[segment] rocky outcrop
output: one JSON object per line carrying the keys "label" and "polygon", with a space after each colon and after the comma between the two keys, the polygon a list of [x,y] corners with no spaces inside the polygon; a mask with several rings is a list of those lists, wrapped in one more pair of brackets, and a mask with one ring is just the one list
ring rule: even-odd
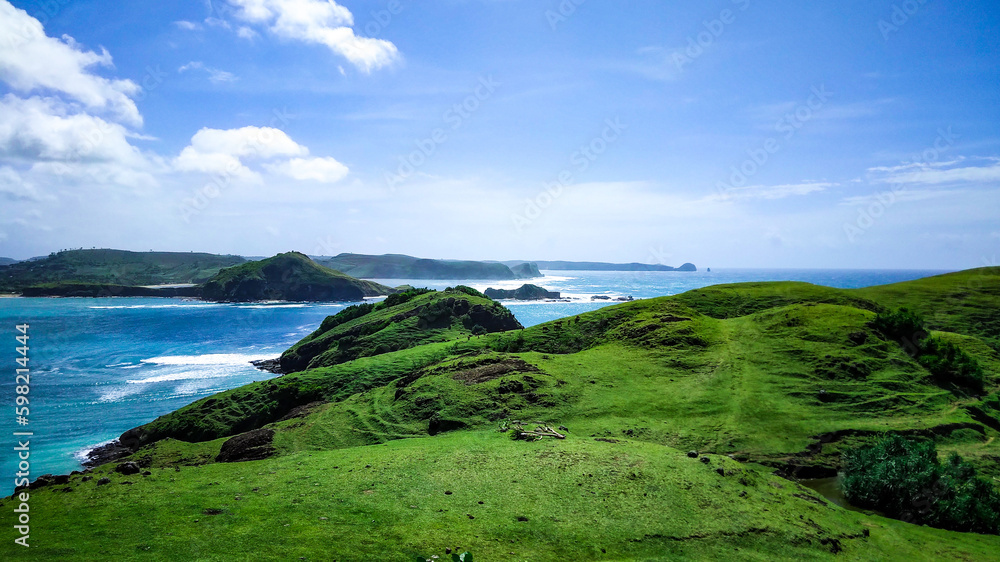
{"label": "rocky outcrop", "polygon": [[532,284],[526,284],[515,290],[508,290],[488,288],[485,292],[486,296],[496,300],[531,300],[560,299],[562,295],[558,292],[553,292]]}

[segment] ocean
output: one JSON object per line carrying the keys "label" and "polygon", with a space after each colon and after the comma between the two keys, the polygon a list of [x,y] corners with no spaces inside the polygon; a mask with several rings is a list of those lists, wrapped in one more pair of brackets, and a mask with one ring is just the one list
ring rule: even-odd
{"label": "ocean", "polygon": [[[353,303],[281,303],[219,304],[179,299],[147,298],[0,298],[0,342],[0,355],[7,353],[10,370],[0,383],[0,427],[8,453],[0,456],[0,494],[12,493],[18,460],[12,450],[18,443],[12,433],[30,431],[31,480],[44,473],[62,474],[81,469],[80,460],[94,447],[114,439],[127,429],[141,425],[205,396],[275,376],[255,369],[249,361],[274,357],[319,326],[322,320]],[[945,271],[893,270],[805,270],[719,269],[712,272],[592,272],[546,271],[543,278],[525,281],[450,281],[376,280],[391,287],[404,284],[439,289],[463,283],[483,291],[488,287],[511,289],[530,282],[561,293],[569,302],[505,302],[523,325],[528,326],[596,309],[616,302],[591,299],[595,296],[646,298],[675,294],[713,284],[758,281],[794,280],[843,288],[852,288],[897,282],[939,274]],[[28,324],[30,381],[28,425],[17,425],[15,413],[15,374],[20,324]]]}

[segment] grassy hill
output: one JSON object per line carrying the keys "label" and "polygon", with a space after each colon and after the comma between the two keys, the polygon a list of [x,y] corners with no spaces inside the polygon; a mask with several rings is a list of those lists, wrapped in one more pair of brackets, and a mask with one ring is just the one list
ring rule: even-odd
{"label": "grassy hill", "polygon": [[249,262],[221,270],[201,286],[202,299],[217,301],[236,302],[271,300],[310,301],[359,301],[363,298],[390,294],[394,289],[373,282],[360,280],[340,272],[318,265],[305,255],[295,252],[288,252],[264,260]]}
{"label": "grassy hill", "polygon": [[[32,491],[32,515],[39,517],[36,557],[55,560],[69,556],[220,559],[263,557],[411,560],[459,547],[485,560],[855,559],[991,559],[1000,549],[1000,537],[931,529],[839,507],[785,476],[825,476],[841,468],[842,454],[887,432],[934,441],[941,455],[958,452],[995,485],[1000,479],[1000,357],[978,319],[997,309],[994,280],[972,287],[966,272],[932,279],[923,292],[891,286],[861,290],[841,290],[800,283],[759,283],[710,287],[675,296],[626,303],[524,329],[473,336],[454,303],[461,299],[502,320],[503,309],[462,290],[406,295],[397,302],[332,318],[288,352],[304,370],[208,397],[122,437],[144,447],[130,458],[150,474],[121,475],[111,464]],[[965,294],[963,302],[933,332],[977,359],[987,374],[981,396],[941,382],[899,344],[871,326],[878,312],[927,297],[949,305],[943,295]],[[563,440],[513,441],[496,429],[509,419],[538,420],[562,429]],[[440,312],[441,324],[413,320],[429,308]]]}
{"label": "grassy hill", "polygon": [[120,250],[95,249],[91,250],[71,250],[59,252],[38,260],[21,262],[0,267],[0,290],[17,292],[26,287],[54,283],[96,284],[126,286],[135,286],[169,284],[196,284],[205,281],[224,268],[246,262],[242,257],[197,253],[167,252],[132,252]]}
{"label": "grassy hill", "polygon": [[500,280],[515,279],[525,276],[534,276],[531,268],[520,267],[517,274],[503,263],[472,261],[423,259],[405,255],[391,254],[378,256],[346,253],[333,257],[325,258],[317,257],[316,261],[321,264],[359,278],[404,279],[437,279],[448,280],[481,279]]}

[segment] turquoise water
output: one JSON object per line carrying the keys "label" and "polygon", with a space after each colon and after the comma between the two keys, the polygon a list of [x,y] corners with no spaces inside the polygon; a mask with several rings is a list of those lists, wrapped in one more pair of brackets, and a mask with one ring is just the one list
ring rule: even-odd
{"label": "turquoise water", "polygon": [[[7,354],[10,370],[0,384],[0,431],[8,445],[0,458],[0,494],[12,491],[16,464],[13,431],[34,431],[31,441],[31,479],[46,473],[66,473],[80,468],[79,459],[83,451],[202,397],[273,376],[251,367],[249,360],[273,357],[316,328],[324,318],[351,304],[302,303],[217,304],[177,299],[133,298],[84,299],[43,299],[0,298],[0,347],[0,359]],[[546,276],[533,282],[572,298],[572,302],[506,303],[525,327],[592,310],[612,303],[590,300],[592,295],[651,297],[673,294],[712,284],[747,281],[796,280],[847,288],[895,282],[940,273],[936,271],[765,270],[719,270],[711,273],[649,272],[546,272]],[[30,411],[28,427],[17,426],[14,413],[17,324],[29,323]],[[438,288],[464,283],[482,290],[488,287],[515,288],[524,282],[500,282],[380,280],[391,285],[408,284]]]}

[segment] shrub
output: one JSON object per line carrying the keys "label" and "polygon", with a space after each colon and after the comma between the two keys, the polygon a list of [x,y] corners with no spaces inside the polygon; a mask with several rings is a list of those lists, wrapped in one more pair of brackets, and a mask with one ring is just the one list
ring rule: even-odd
{"label": "shrub", "polygon": [[912,441],[897,435],[891,435],[881,439],[873,445],[856,449],[846,453],[844,459],[845,475],[843,484],[845,497],[855,506],[879,510],[888,516],[906,521],[950,530],[988,534],[1000,534],[1000,495],[990,483],[977,477],[975,468],[953,453],[944,464],[939,463],[933,441]]}
{"label": "shrub", "polygon": [[412,289],[409,289],[403,292],[389,295],[381,304],[380,308],[385,308],[394,306],[405,303],[416,297],[433,291],[426,288],[416,288]]}
{"label": "shrub", "polygon": [[319,330],[324,332],[355,319],[367,315],[375,309],[375,304],[364,303],[357,305],[353,305],[344,309],[335,315],[327,317],[322,323]]}
{"label": "shrub", "polygon": [[939,383],[952,383],[981,391],[985,380],[985,374],[978,362],[959,347],[938,337],[929,335],[924,325],[923,319],[917,314],[904,308],[894,311],[879,313],[869,325],[889,338],[897,341],[925,368],[932,373]]}
{"label": "shrub", "polygon": [[471,329],[472,335],[476,336],[485,335],[487,332],[486,328],[479,324],[477,324]]}
{"label": "shrub", "polygon": [[445,291],[458,291],[466,294],[471,296],[480,297],[485,299],[487,298],[484,294],[473,288],[463,285],[459,285],[455,287],[448,287]]}

